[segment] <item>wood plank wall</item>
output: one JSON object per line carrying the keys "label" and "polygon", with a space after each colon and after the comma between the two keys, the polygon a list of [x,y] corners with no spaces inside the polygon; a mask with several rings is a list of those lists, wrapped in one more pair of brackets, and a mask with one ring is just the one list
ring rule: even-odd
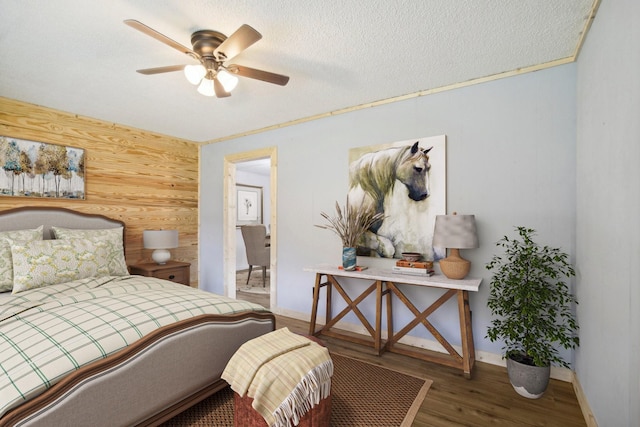
{"label": "wood plank wall", "polygon": [[125,245],[127,264],[150,262],[151,251],[142,247],[142,235],[144,229],[177,229],[179,233],[179,248],[171,249],[172,259],[191,263],[191,274],[192,286],[197,286],[198,270],[198,215],[199,145],[193,142],[72,114],[0,97],[0,136],[4,136],[70,146],[85,149],[85,170],[86,200],[56,200],[52,199],[0,196],[0,210],[16,207],[41,205],[65,207],[86,213],[99,214],[122,220],[126,225]]}

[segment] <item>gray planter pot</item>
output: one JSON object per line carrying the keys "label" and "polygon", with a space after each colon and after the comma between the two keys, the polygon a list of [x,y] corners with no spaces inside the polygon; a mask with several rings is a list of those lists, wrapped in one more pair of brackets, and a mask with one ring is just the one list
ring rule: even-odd
{"label": "gray planter pot", "polygon": [[532,399],[538,399],[543,395],[547,388],[550,377],[550,366],[544,367],[531,366],[518,362],[507,357],[507,369],[510,381],[515,391],[521,396]]}

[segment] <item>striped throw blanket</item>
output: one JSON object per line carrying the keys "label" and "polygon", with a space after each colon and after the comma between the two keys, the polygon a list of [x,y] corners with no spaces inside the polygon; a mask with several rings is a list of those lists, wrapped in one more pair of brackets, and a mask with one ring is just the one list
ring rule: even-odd
{"label": "striped throw blanket", "polygon": [[35,289],[4,298],[0,307],[0,416],[10,409],[38,395],[80,367],[104,358],[126,347],[159,328],[182,320],[204,314],[230,314],[247,311],[267,311],[259,305],[228,298],[152,277],[123,276],[84,279]]}
{"label": "striped throw blanket", "polygon": [[333,373],[333,364],[327,349],[306,338],[291,332],[284,328],[254,339],[241,346],[231,359],[221,377],[228,382],[233,390],[241,396],[247,395],[253,399],[252,407],[261,414],[269,426],[286,427],[297,425],[301,417],[323,399],[329,396],[331,387],[331,377]]}

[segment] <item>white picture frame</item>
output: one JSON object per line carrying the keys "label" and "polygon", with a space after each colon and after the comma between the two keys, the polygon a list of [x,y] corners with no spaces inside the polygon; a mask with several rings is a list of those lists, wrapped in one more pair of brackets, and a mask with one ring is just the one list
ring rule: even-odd
{"label": "white picture frame", "polygon": [[263,224],[263,188],[259,186],[248,185],[244,184],[236,184],[236,199],[237,205],[236,226],[255,224]]}

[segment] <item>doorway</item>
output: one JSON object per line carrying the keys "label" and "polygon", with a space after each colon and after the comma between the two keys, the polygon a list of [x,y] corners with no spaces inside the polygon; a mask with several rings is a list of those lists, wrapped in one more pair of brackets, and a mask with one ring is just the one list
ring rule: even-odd
{"label": "doorway", "polygon": [[[275,307],[277,290],[275,276],[277,231],[276,216],[276,182],[277,160],[275,147],[258,150],[226,156],[224,163],[224,180],[225,184],[224,203],[225,208],[224,215],[224,257],[225,295],[235,298],[255,302],[272,309]],[[250,286],[246,286],[248,268],[242,236],[239,225],[238,207],[238,194],[245,194],[246,190],[258,192],[260,218],[254,223],[264,224],[269,235],[270,255],[266,286],[262,289],[262,273],[261,268],[254,266],[251,276]],[[237,280],[238,276],[242,276],[242,283]]]}

